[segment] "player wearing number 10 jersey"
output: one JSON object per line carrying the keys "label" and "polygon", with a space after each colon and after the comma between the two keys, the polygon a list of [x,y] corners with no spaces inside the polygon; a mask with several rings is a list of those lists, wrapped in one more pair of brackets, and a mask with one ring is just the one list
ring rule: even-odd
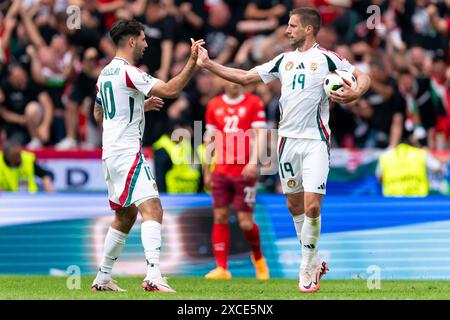
{"label": "player wearing number 10 jersey", "polygon": [[156,97],[175,98],[187,83],[193,74],[198,54],[198,47],[204,40],[192,41],[191,56],[180,74],[166,83],[149,75],[135,67],[147,47],[143,25],[134,20],[123,20],[114,24],[110,31],[111,37],[117,47],[116,56],[102,71],[97,82],[97,92],[94,116],[98,123],[102,123],[103,133],[103,152],[102,156],[104,176],[107,184],[110,207],[115,211],[115,218],[106,236],[103,256],[98,273],[91,287],[93,291],[123,291],[112,279],[111,274],[113,265],[120,255],[128,234],[136,219],[138,210],[142,215],[141,235],[147,266],[147,273],[141,287],[146,291],[175,292],[161,275],[159,267],[160,262],[162,210],[158,192],[150,167],[142,154],[141,145],[145,124],[144,112],[161,108],[163,104],[162,99]]}
{"label": "player wearing number 10 jersey", "polygon": [[264,280],[269,279],[269,270],[265,259],[262,254],[259,230],[253,218],[256,191],[255,187],[258,167],[258,149],[262,149],[263,129],[266,125],[266,118],[262,100],[254,94],[244,93],[242,86],[224,80],[225,93],[214,98],[208,103],[206,111],[206,122],[207,132],[205,142],[208,148],[214,134],[215,165],[212,174],[208,165],[204,165],[204,173],[205,185],[212,189],[214,218],[212,237],[213,250],[217,266],[204,277],[210,279],[231,279],[231,274],[227,269],[227,258],[230,241],[230,235],[228,225],[231,204],[236,210],[239,224],[252,251],[252,261],[254,265],[257,279]]}
{"label": "player wearing number 10 jersey", "polygon": [[320,29],[321,19],[319,12],[314,8],[301,7],[291,11],[286,34],[294,50],[281,54],[271,61],[256,67],[248,71],[222,66],[210,60],[206,49],[200,47],[197,64],[228,80],[245,85],[262,81],[268,83],[279,78],[282,87],[280,101],[281,119],[279,125],[279,170],[283,191],[286,195],[288,208],[293,218],[298,239],[302,246],[302,258],[299,275],[299,291],[304,292],[313,292],[320,289],[320,279],[327,271],[327,264],[318,257],[318,243],[321,227],[321,212],[322,198],[325,193],[329,166],[329,158],[330,131],[328,125],[329,109],[328,100],[323,89],[323,82],[326,76],[337,69],[341,69],[351,72],[357,80],[358,87],[354,90],[344,83],[344,92],[332,92],[331,100],[340,103],[348,103],[361,97],[370,86],[370,78],[333,52],[321,48],[316,42],[316,36]]}

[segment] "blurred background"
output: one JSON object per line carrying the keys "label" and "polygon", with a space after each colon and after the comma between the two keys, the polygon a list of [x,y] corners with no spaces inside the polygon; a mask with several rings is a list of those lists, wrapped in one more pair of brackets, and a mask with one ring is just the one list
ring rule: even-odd
{"label": "blurred background", "polygon": [[[0,161],[0,254],[0,273],[27,273],[60,274],[70,265],[79,265],[84,273],[94,272],[100,256],[104,233],[111,220],[101,165],[101,131],[93,119],[96,80],[101,70],[114,56],[114,47],[107,32],[116,20],[135,18],[144,24],[148,47],[138,67],[165,82],[180,72],[190,54],[190,38],[204,39],[211,58],[222,64],[230,63],[249,69],[291,49],[284,33],[291,9],[304,6],[317,7],[324,22],[316,40],[322,47],[335,51],[371,77],[371,88],[361,99],[346,106],[330,102],[331,165],[323,211],[321,250],[334,270],[329,277],[344,278],[363,278],[369,265],[379,265],[387,278],[450,278],[450,216],[448,160],[450,153],[450,70],[449,63],[450,1],[426,0],[197,0],[191,1],[169,0],[29,0],[17,1],[2,0],[0,5],[0,146],[3,151]],[[163,260],[169,273],[201,275],[213,266],[210,239],[212,221],[211,198],[204,192],[200,177],[195,195],[167,194],[163,179],[173,164],[152,147],[159,138],[179,127],[194,132],[194,121],[204,122],[204,111],[209,100],[223,91],[221,79],[201,69],[177,99],[165,101],[165,108],[159,112],[146,112],[145,153],[153,165],[165,210],[165,244]],[[258,195],[255,216],[261,227],[263,245],[273,276],[296,277],[300,251],[280,187],[278,175],[261,175],[257,187]],[[276,80],[268,85],[258,84],[246,88],[264,101],[269,129],[276,129],[279,115],[280,83]],[[253,276],[248,249],[234,218],[230,270],[237,276]],[[145,273],[137,226],[117,270],[122,273]],[[392,180],[385,169],[393,163],[406,169],[401,173],[417,182],[395,186],[382,184]],[[398,150],[399,146],[410,146],[408,157],[379,160],[387,151]],[[198,147],[192,142],[191,153]]]}

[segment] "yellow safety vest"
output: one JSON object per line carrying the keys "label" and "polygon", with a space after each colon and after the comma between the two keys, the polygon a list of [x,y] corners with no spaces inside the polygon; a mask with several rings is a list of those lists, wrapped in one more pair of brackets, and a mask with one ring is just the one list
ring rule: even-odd
{"label": "yellow safety vest", "polygon": [[6,191],[18,191],[19,187],[22,183],[26,183],[28,187],[28,192],[34,193],[38,191],[38,189],[35,178],[34,165],[35,160],[35,156],[33,153],[25,151],[21,151],[21,165],[17,168],[11,168],[5,163],[3,154],[4,153],[0,152],[0,189]]}
{"label": "yellow safety vest", "polygon": [[167,172],[165,177],[167,193],[195,193],[197,192],[200,179],[200,171],[192,168],[190,162],[192,158],[192,148],[189,142],[184,140],[178,143],[173,142],[168,135],[164,134],[152,146],[154,150],[157,150],[163,148],[170,156],[172,163],[171,169]]}
{"label": "yellow safety vest", "polygon": [[382,170],[382,187],[384,196],[404,196],[423,197],[428,195],[429,189],[428,181],[426,171],[426,151],[421,149],[404,144],[400,144],[395,148],[387,152],[380,157],[380,163]]}

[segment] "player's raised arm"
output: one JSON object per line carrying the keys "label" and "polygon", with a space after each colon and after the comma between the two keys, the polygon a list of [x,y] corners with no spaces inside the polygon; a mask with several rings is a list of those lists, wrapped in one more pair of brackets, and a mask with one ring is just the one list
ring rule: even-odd
{"label": "player's raised arm", "polygon": [[196,62],[198,57],[199,47],[204,43],[204,39],[195,41],[191,39],[192,44],[191,47],[191,53],[190,57],[188,61],[181,72],[176,76],[167,82],[162,81],[158,81],[151,89],[147,95],[148,96],[152,95],[164,98],[174,98],[178,96],[178,95],[187,84],[193,75],[196,67]]}
{"label": "player's raised arm", "polygon": [[245,70],[223,66],[209,59],[208,53],[206,49],[200,46],[199,49],[199,54],[197,62],[197,66],[204,68],[225,79],[229,81],[243,85],[247,85],[253,83],[261,81],[261,79],[256,69],[256,68],[247,71]]}

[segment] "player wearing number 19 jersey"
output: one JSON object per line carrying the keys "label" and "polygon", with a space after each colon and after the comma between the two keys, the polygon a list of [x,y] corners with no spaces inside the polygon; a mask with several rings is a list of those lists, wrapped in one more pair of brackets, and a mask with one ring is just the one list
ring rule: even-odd
{"label": "player wearing number 19 jersey", "polygon": [[209,59],[206,49],[201,47],[197,64],[228,80],[245,85],[262,81],[266,83],[279,78],[282,88],[279,102],[281,117],[279,125],[279,142],[278,146],[279,170],[283,191],[286,195],[288,208],[293,218],[298,239],[302,246],[302,258],[299,276],[299,291],[304,292],[314,292],[320,289],[319,279],[327,272],[327,264],[318,258],[318,243],[321,226],[321,210],[322,198],[325,193],[330,159],[330,131],[328,125],[329,112],[328,101],[322,86],[325,76],[337,69],[351,71],[357,80],[358,86],[354,91],[345,83],[343,92],[332,92],[331,99],[336,102],[346,103],[356,100],[366,92],[370,83],[369,77],[355,68],[350,63],[333,52],[321,48],[316,42],[315,38],[320,29],[321,21],[319,12],[313,8],[299,8],[291,11],[286,34],[294,50],[280,55],[271,61],[256,67],[248,71],[222,66]]}
{"label": "player wearing number 19 jersey", "polygon": [[98,273],[92,285],[92,291],[123,291],[112,279],[111,274],[113,265],[120,255],[128,234],[136,219],[138,210],[142,215],[141,235],[147,266],[147,273],[141,287],[146,291],[175,292],[161,275],[159,267],[160,262],[162,210],[157,188],[149,166],[142,153],[141,146],[145,125],[144,112],[162,107],[162,99],[151,96],[173,98],[177,96],[193,74],[198,53],[198,47],[203,41],[192,42],[191,55],[181,73],[167,83],[152,77],[134,66],[141,58],[147,46],[143,25],[134,20],[123,20],[114,24],[110,32],[111,37],[117,47],[116,57],[102,70],[97,82],[97,93],[94,114],[96,121],[103,124],[103,170],[108,189],[109,204],[115,212],[115,218],[105,238],[104,252]]}
{"label": "player wearing number 19 jersey", "polygon": [[212,99],[207,105],[206,114],[206,121],[207,133],[205,143],[209,143],[209,137],[215,136],[214,143],[215,149],[215,161],[214,170],[211,174],[209,165],[204,166],[204,175],[207,186],[210,181],[213,199],[214,223],[212,233],[213,252],[216,259],[217,267],[208,273],[204,278],[211,279],[231,279],[231,274],[227,269],[227,258],[230,241],[230,235],[228,225],[230,205],[236,210],[239,224],[252,251],[252,261],[254,265],[257,279],[264,280],[269,279],[269,270],[265,259],[262,254],[259,230],[253,218],[256,190],[255,186],[257,177],[258,147],[262,134],[261,128],[266,128],[266,118],[262,100],[254,94],[244,93],[242,86],[225,80],[225,93]]}

